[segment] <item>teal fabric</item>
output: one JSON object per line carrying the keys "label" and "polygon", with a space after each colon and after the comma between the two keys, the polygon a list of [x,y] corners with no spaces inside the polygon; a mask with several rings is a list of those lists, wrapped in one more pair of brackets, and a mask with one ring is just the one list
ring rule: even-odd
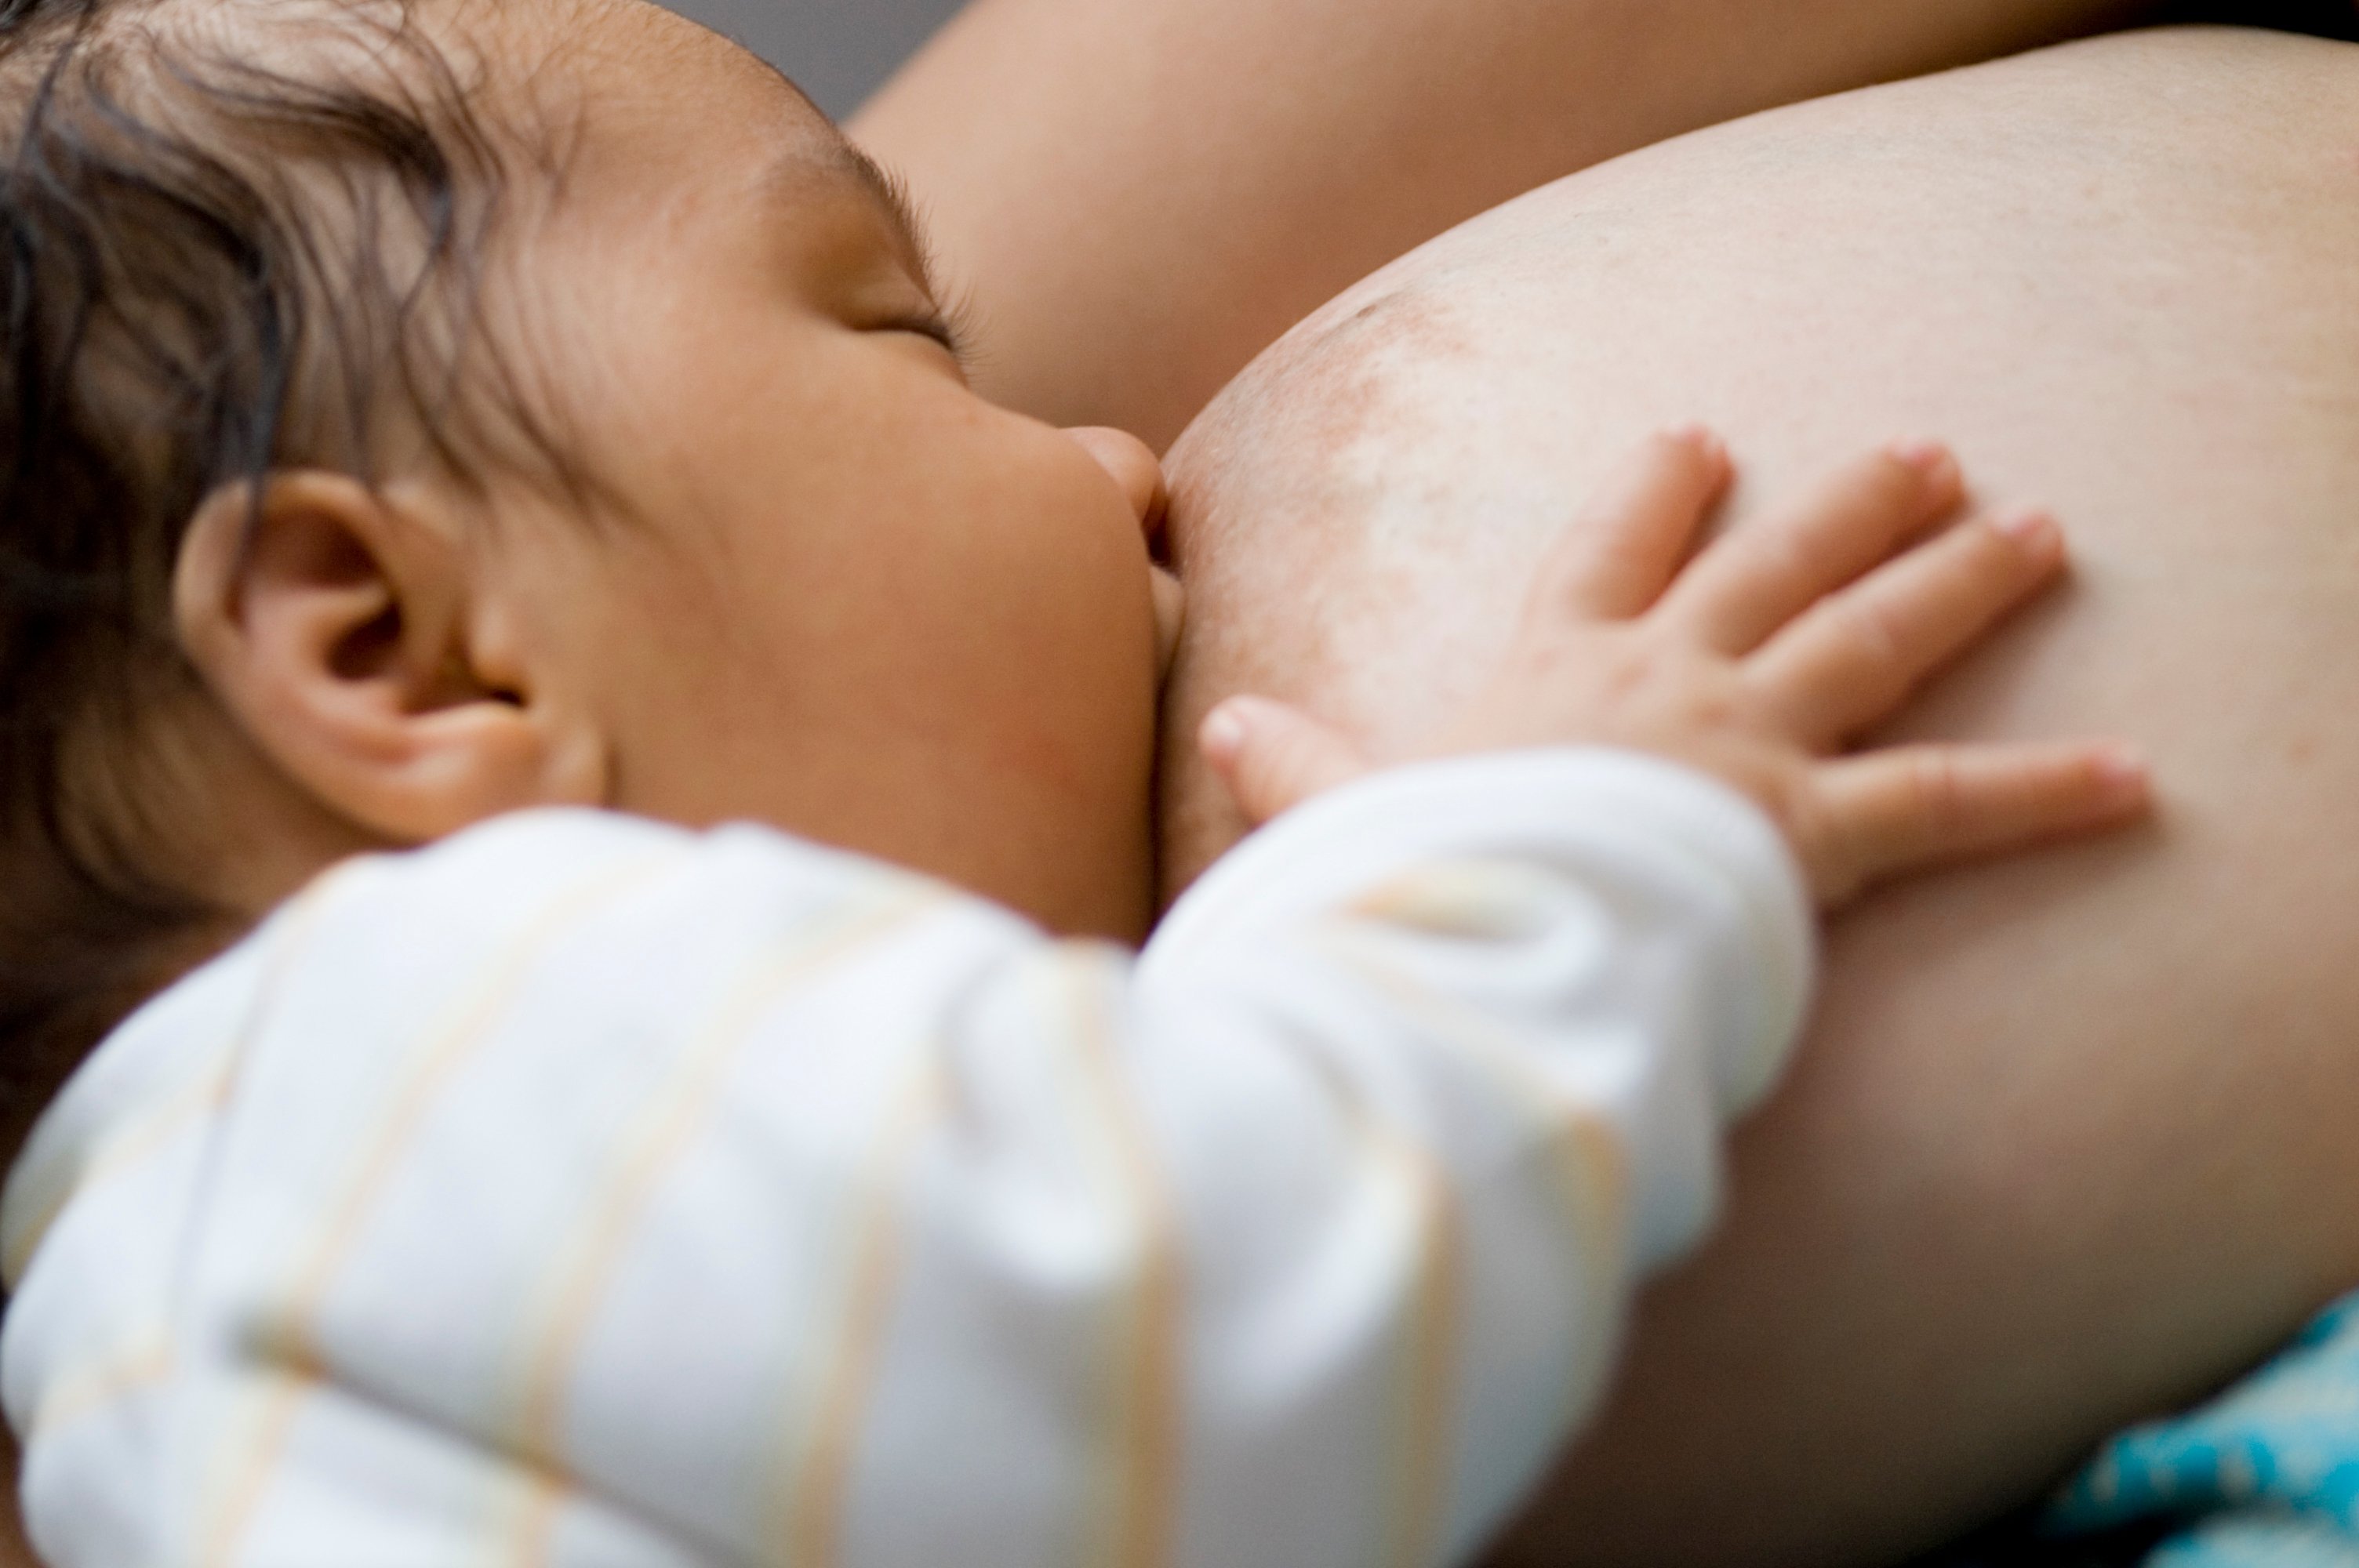
{"label": "teal fabric", "polygon": [[2187,1521],[2145,1558],[2145,1568],[2359,1568],[2359,1295],[2353,1295],[2322,1314],[2278,1357],[2208,1404],[2175,1418],[2136,1427],[2112,1439],[2055,1499],[2043,1523],[2049,1533],[2098,1534],[2160,1518]]}

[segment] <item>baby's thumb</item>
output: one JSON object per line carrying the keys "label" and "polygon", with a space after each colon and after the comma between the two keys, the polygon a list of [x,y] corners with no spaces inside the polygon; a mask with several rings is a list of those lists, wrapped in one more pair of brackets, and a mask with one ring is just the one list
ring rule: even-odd
{"label": "baby's thumb", "polygon": [[1262,697],[1240,697],[1223,701],[1208,715],[1199,731],[1200,748],[1250,822],[1256,827],[1310,797],[1367,773],[1369,764],[1358,747],[1338,730],[1289,706]]}

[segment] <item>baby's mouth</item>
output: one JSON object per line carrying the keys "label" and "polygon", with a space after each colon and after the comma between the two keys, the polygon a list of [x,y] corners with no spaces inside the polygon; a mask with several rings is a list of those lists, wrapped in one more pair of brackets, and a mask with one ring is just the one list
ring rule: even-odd
{"label": "baby's mouth", "polygon": [[1159,681],[1169,676],[1184,621],[1185,591],[1179,579],[1167,566],[1150,565],[1150,585],[1152,593],[1156,635],[1157,675]]}

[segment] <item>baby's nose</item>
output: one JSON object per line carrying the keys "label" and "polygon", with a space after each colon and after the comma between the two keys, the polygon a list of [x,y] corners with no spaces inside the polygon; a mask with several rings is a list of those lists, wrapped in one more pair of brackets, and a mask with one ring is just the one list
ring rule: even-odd
{"label": "baby's nose", "polygon": [[1150,541],[1160,535],[1166,501],[1164,476],[1154,452],[1136,438],[1120,429],[1093,427],[1069,428],[1064,432],[1092,455],[1120,486]]}

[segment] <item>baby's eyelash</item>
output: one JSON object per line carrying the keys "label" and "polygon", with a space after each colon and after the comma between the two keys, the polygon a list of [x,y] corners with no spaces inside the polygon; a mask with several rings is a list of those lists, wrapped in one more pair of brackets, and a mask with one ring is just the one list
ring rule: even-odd
{"label": "baby's eyelash", "polygon": [[935,303],[933,314],[910,326],[942,345],[967,373],[973,371],[976,356],[972,298],[964,293],[946,299],[941,289],[931,235],[908,181],[897,169],[883,165],[863,154],[856,154],[885,201],[898,228],[915,253],[919,283]]}
{"label": "baby's eyelash", "polygon": [[963,298],[936,307],[932,311],[900,324],[908,330],[927,337],[942,346],[966,373],[973,371],[977,358],[972,324],[972,311]]}

